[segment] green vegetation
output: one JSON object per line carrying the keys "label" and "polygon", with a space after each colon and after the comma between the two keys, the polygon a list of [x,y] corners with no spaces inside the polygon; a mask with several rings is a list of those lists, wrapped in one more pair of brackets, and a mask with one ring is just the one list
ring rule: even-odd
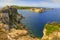
{"label": "green vegetation", "polygon": [[35,7],[23,6],[16,6],[14,5],[12,6],[18,9],[28,9],[33,8]]}
{"label": "green vegetation", "polygon": [[[36,7],[26,6],[22,6],[12,5],[12,7],[14,7],[18,9],[31,9],[35,8],[39,9],[43,7]],[[47,8],[42,8],[45,9]]]}
{"label": "green vegetation", "polygon": [[53,23],[48,23],[45,25],[46,31],[47,29],[46,34],[48,35],[53,32],[56,31],[60,30],[59,29],[59,25],[60,27],[59,23],[55,22]]}

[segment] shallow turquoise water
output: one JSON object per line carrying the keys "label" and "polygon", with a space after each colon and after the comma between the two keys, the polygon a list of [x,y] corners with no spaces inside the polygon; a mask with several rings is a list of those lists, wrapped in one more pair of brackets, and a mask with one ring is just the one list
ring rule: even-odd
{"label": "shallow turquoise water", "polygon": [[60,22],[60,9],[54,9],[52,10],[48,10],[42,13],[31,12],[28,10],[19,10],[17,11],[25,17],[26,18],[22,20],[22,24],[23,22],[26,26],[33,34],[34,35],[38,37],[42,37],[43,36],[43,32],[44,26],[47,22],[51,22],[55,21]]}

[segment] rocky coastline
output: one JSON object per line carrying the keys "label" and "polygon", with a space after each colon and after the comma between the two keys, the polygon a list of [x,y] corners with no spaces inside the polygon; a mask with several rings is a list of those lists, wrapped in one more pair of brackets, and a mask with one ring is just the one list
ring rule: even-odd
{"label": "rocky coastline", "polygon": [[[44,34],[41,40],[60,40],[60,23],[56,22],[51,22],[53,23],[48,23],[46,24],[44,29],[43,32]],[[46,26],[51,28],[50,29],[46,28]],[[46,31],[51,30],[48,32]]]}
{"label": "rocky coastline", "polygon": [[29,9],[31,10],[29,11],[34,12],[41,13],[45,11],[45,9],[43,8],[38,8],[40,9],[36,8]]}
{"label": "rocky coastline", "polygon": [[[25,25],[20,22],[20,20],[24,18],[22,15],[18,14],[17,9],[16,8],[14,8],[11,6],[9,7],[9,6],[6,6],[6,7],[2,8],[2,10],[0,10],[0,18],[1,20],[0,20],[0,40],[39,40],[39,38],[36,37],[32,37],[29,35],[30,33],[28,32],[28,29],[26,29]],[[16,15],[19,16],[16,18]],[[10,15],[8,16],[8,15]],[[18,19],[16,20],[16,19]],[[7,16],[6,15],[7,15]],[[6,19],[6,20],[5,19]],[[2,20],[3,20],[3,21]]]}

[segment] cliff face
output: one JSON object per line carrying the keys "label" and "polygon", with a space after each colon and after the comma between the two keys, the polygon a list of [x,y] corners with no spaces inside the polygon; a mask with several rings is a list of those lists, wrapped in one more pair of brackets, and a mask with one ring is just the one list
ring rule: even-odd
{"label": "cliff face", "polygon": [[25,29],[21,30],[12,29],[10,33],[8,35],[8,39],[13,40],[39,40],[39,39],[35,37],[36,38],[31,37],[28,32],[28,30],[23,30]]}
{"label": "cliff face", "polygon": [[[40,40],[37,37],[32,37],[29,35],[30,34],[26,28],[25,25],[20,22],[21,19],[22,19],[23,16],[19,14],[18,14],[17,9],[13,8],[13,7],[6,7],[1,10],[2,12],[0,13],[0,19],[2,19],[0,20],[0,40]],[[3,19],[4,21],[2,21]],[[8,23],[6,21],[8,21]],[[18,17],[16,18],[16,17]],[[6,14],[7,14],[7,15]],[[7,17],[8,16],[8,17]],[[6,20],[5,20],[6,19]],[[8,19],[8,20],[7,19]],[[12,28],[11,28],[12,27]]]}
{"label": "cliff face", "polygon": [[12,28],[9,33],[8,29],[9,25],[7,24],[3,24],[5,23],[0,22],[0,40],[39,40],[39,38],[35,37],[31,37],[29,34],[28,30],[24,29],[18,29]]}
{"label": "cliff face", "polygon": [[1,22],[0,23],[0,40],[8,40],[7,36],[8,30],[8,25]]}
{"label": "cliff face", "polygon": [[56,22],[52,22],[54,23],[47,23],[45,26],[45,27],[43,31],[44,35],[42,38],[42,40],[60,40],[60,24]]}
{"label": "cliff face", "polygon": [[[13,28],[11,26],[17,25],[16,26],[15,28],[17,28],[18,25],[16,24],[19,24],[21,19],[25,18],[20,14],[17,12],[17,9],[11,6],[7,6],[3,8],[0,10],[1,11],[0,15],[0,19],[3,20],[5,20],[1,22],[8,24],[9,24],[10,28]],[[7,21],[7,19],[8,19],[8,20]]]}

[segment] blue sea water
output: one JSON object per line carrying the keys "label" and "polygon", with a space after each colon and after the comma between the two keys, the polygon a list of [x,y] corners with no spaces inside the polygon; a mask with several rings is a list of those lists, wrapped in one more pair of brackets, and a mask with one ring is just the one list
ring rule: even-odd
{"label": "blue sea water", "polygon": [[45,12],[41,13],[32,12],[28,10],[19,10],[17,11],[25,17],[25,19],[21,20],[22,24],[23,22],[25,26],[26,24],[26,26],[33,34],[34,35],[38,37],[42,37],[43,36],[43,32],[44,26],[47,22],[54,22],[55,21],[60,22],[60,9],[54,9],[50,10],[46,10]]}

